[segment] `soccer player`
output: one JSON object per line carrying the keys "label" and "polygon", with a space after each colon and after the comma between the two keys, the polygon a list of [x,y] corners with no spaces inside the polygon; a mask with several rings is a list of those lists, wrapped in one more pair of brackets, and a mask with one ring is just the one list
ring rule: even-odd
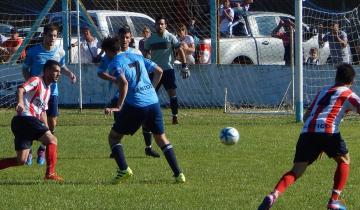
{"label": "soccer player", "polygon": [[349,171],[350,157],[345,142],[340,135],[339,124],[346,113],[351,110],[360,113],[360,99],[350,88],[354,82],[355,72],[352,66],[348,64],[342,64],[337,67],[335,82],[333,86],[324,88],[319,92],[310,106],[308,111],[304,115],[304,126],[297,143],[293,166],[291,170],[284,174],[277,184],[272,192],[265,197],[258,209],[263,210],[271,208],[274,203],[280,195],[304,173],[307,167],[311,164],[324,152],[331,158],[337,162],[337,168],[335,172],[332,193],[327,208],[332,210],[337,209],[341,210],[346,208],[339,199],[341,193],[347,181]]}
{"label": "soccer player", "polygon": [[[51,24],[44,26],[43,40],[42,44],[35,45],[27,51],[27,54],[24,62],[22,71],[25,79],[26,80],[33,76],[41,76],[43,67],[47,60],[55,60],[60,63],[63,74],[69,78],[73,84],[76,82],[76,78],[75,74],[68,69],[65,64],[65,53],[63,49],[58,46],[55,46],[55,41],[56,41],[59,29],[56,25]],[[54,134],[57,122],[58,110],[58,87],[56,82],[51,85],[51,93],[49,101],[49,108],[47,111],[48,123],[50,131]],[[44,145],[40,145],[37,152],[38,156],[37,158],[37,162],[39,165],[43,165],[45,161],[45,151],[46,147]],[[27,164],[31,166],[32,160],[32,156],[30,151],[30,153]]]}
{"label": "soccer player", "polygon": [[145,42],[144,51],[145,49],[145,57],[150,59],[159,65],[164,71],[163,76],[160,81],[159,85],[156,88],[156,92],[162,84],[170,97],[170,105],[172,113],[172,124],[178,124],[178,120],[177,116],[178,112],[178,101],[176,93],[176,80],[174,70],[174,61],[175,57],[174,52],[174,48],[180,56],[180,60],[182,64],[182,68],[180,72],[183,79],[187,79],[190,75],[190,72],[187,66],[185,54],[182,47],[181,47],[180,43],[174,35],[167,31],[167,23],[165,17],[157,17],[155,23],[156,33],[153,33]]}
{"label": "soccer player", "polygon": [[[129,26],[126,25],[119,29],[118,36],[120,43],[120,49],[117,53],[117,54],[125,52],[129,53],[133,53],[141,55],[143,54],[138,50],[134,48],[129,47],[129,45],[131,41],[132,36],[131,31]],[[99,77],[105,80],[107,80],[113,83],[115,83],[116,79],[113,72],[108,71],[108,66],[111,61],[111,59],[105,54],[97,70],[97,73]],[[145,148],[145,154],[152,157],[157,158],[161,157],[160,156],[156,151],[152,149],[152,141],[151,132],[143,129],[143,134],[146,147]],[[116,107],[118,100],[119,96],[119,92],[117,91],[114,96],[111,100],[110,105],[112,107]]]}
{"label": "soccer player", "polygon": [[[110,114],[114,112],[114,117],[115,121],[108,137],[110,147],[115,160],[119,168],[113,183],[118,183],[133,175],[132,170],[128,167],[121,142],[124,135],[133,135],[142,125],[153,133],[156,143],[162,150],[174,174],[175,181],[181,183],[185,182],[185,177],[179,168],[175,154],[172,146],[166,137],[164,131],[163,120],[159,102],[156,92],[154,88],[160,81],[162,74],[162,69],[154,63],[140,55],[130,53],[126,53],[117,54],[121,43],[115,38],[106,38],[102,44],[102,48],[109,57],[113,59],[109,65],[110,71],[115,71],[116,83],[119,88],[119,100],[116,108],[107,108],[106,113]],[[152,71],[154,74],[152,84],[147,73]]]}
{"label": "soccer player", "polygon": [[50,180],[59,182],[63,182],[63,178],[57,175],[55,171],[55,167],[57,160],[57,139],[49,130],[47,121],[46,112],[50,95],[50,85],[58,80],[60,76],[61,66],[57,61],[49,60],[45,64],[43,70],[44,72],[42,77],[32,77],[17,89],[17,103],[16,108],[17,115],[13,117],[11,124],[11,128],[15,138],[14,142],[17,155],[17,157],[0,159],[0,170],[10,167],[24,165],[26,162],[33,141],[38,140],[47,146],[46,153],[46,169],[45,180]]}

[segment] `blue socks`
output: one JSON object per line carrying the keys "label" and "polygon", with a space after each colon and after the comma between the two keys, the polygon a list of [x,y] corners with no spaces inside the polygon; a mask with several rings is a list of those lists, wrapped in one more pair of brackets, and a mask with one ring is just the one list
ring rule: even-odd
{"label": "blue socks", "polygon": [[122,146],[121,144],[117,144],[113,146],[112,146],[111,150],[115,160],[120,170],[125,170],[129,167],[128,166],[126,162],[125,157]]}
{"label": "blue socks", "polygon": [[169,165],[173,172],[175,177],[177,177],[181,172],[181,171],[178,165],[175,153],[171,144],[168,144],[161,148]]}

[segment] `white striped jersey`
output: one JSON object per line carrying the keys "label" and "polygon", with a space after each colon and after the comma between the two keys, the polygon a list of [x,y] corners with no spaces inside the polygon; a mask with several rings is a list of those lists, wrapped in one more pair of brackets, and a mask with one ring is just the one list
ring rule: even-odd
{"label": "white striped jersey", "polygon": [[46,86],[44,82],[41,77],[32,77],[21,86],[25,89],[25,93],[23,97],[24,101],[24,105],[25,109],[22,113],[18,113],[18,115],[23,116],[33,116],[39,119],[42,112],[47,110],[48,108],[48,103],[50,95],[50,86]]}
{"label": "white striped jersey", "polygon": [[345,86],[334,86],[325,88],[320,91],[316,96],[309,109],[310,113],[309,117],[306,120],[303,128],[302,133],[308,132],[323,133],[333,134],[334,133],[339,133],[339,125],[342,119],[346,113],[352,110],[360,114],[360,99],[349,87]]}

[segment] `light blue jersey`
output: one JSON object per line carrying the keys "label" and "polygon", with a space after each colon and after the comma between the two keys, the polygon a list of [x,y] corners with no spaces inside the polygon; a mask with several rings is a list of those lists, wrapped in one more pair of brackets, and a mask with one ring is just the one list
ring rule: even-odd
{"label": "light blue jersey", "polygon": [[[97,74],[107,72],[111,75],[115,74],[113,73],[115,72],[110,72],[110,70],[108,68],[109,65],[112,60],[113,59],[109,58],[106,54],[102,57],[100,64],[97,69]],[[140,55],[142,55],[142,53],[138,50],[134,48],[130,48],[130,46],[126,51],[117,53],[120,54],[125,52],[128,53],[134,53]],[[117,98],[119,97],[119,93],[117,90],[113,98]],[[113,82],[109,81],[109,89],[113,88],[112,87],[112,83]]]}
{"label": "light blue jersey", "polygon": [[[38,44],[28,50],[27,53],[23,66],[23,68],[29,68],[30,70],[29,69],[30,76],[41,76],[43,73],[43,67],[47,60],[54,60],[60,63],[61,67],[65,66],[65,53],[63,49],[57,46],[55,46],[52,50],[48,51],[49,50],[44,49],[42,44]],[[58,94],[58,88],[57,83],[52,83],[51,86],[51,95],[53,95],[57,96]]]}
{"label": "light blue jersey", "polygon": [[114,72],[114,76],[118,79],[120,75],[124,75],[128,83],[128,92],[124,102],[135,107],[145,107],[153,104],[158,103],[158,98],[155,90],[149,78],[148,73],[152,73],[157,66],[154,62],[144,58],[143,56],[132,53],[122,53],[115,56],[109,65],[109,71]]}
{"label": "light blue jersey", "polygon": [[176,49],[180,47],[180,43],[176,37],[172,34],[166,30],[162,36],[160,36],[156,33],[153,33],[145,42],[144,49],[147,51],[151,51],[151,60],[158,64],[164,71],[171,69],[174,69],[174,62],[175,58],[173,50]]}

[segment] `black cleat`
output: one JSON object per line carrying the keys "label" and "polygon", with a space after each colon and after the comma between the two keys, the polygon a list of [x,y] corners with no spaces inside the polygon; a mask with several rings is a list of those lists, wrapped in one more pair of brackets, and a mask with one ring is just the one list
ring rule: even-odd
{"label": "black cleat", "polygon": [[159,154],[150,147],[146,147],[148,148],[145,148],[145,153],[147,156],[151,156],[155,158],[159,158],[160,156],[160,154]]}

